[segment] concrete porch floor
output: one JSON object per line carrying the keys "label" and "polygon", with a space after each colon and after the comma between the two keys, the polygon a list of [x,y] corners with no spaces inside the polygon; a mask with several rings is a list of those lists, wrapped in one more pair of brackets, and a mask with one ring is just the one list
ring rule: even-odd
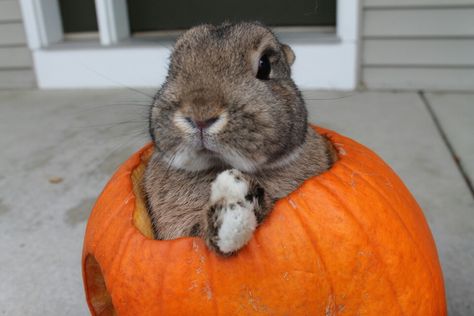
{"label": "concrete porch floor", "polygon": [[[150,98],[132,91],[119,89],[94,91],[0,91],[0,315],[88,315],[83,291],[80,264],[83,236],[87,218],[95,199],[118,165],[148,140],[146,126],[147,105]],[[467,184],[474,179],[474,94],[369,92],[340,93],[307,91],[306,95],[311,121],[351,137],[371,148],[387,161],[401,177],[412,192],[424,211],[435,238],[442,264],[451,316],[474,314],[474,202],[472,188]]]}

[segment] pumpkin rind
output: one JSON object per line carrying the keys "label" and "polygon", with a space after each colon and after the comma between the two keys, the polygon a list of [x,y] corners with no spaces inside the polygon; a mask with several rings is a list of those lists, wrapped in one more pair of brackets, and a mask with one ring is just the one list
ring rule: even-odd
{"label": "pumpkin rind", "polygon": [[[330,170],[308,180],[294,192],[277,202],[271,214],[257,230],[249,244],[232,257],[224,258],[211,253],[200,238],[183,238],[167,241],[150,240],[135,227],[135,221],[147,221],[134,214],[136,203],[132,178],[132,172],[143,164],[142,158],[150,152],[151,145],[146,146],[127,160],[113,176],[98,199],[88,222],[83,249],[83,274],[87,300],[92,315],[111,315],[113,308],[118,315],[337,315],[447,315],[443,280],[435,244],[421,209],[397,175],[373,152],[352,140],[331,131],[318,129],[328,136],[338,149],[340,158]],[[109,296],[104,292],[100,282],[92,281],[103,276]],[[114,307],[96,303],[102,298],[110,305],[110,296]],[[91,256],[99,264],[86,268],[86,261],[93,262]]]}

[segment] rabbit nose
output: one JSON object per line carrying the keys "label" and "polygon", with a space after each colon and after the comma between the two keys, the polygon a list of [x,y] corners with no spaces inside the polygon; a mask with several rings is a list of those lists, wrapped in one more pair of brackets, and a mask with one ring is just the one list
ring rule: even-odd
{"label": "rabbit nose", "polygon": [[201,130],[205,129],[209,127],[216,122],[219,118],[220,117],[215,117],[205,120],[195,120],[191,118],[187,117],[188,122],[195,127]]}

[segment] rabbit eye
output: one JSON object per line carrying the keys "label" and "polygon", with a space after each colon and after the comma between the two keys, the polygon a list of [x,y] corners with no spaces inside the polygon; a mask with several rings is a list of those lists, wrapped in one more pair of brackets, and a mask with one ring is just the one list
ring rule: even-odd
{"label": "rabbit eye", "polygon": [[261,80],[268,80],[271,70],[271,66],[270,61],[267,55],[265,54],[260,58],[258,66],[258,71],[256,77],[257,78]]}

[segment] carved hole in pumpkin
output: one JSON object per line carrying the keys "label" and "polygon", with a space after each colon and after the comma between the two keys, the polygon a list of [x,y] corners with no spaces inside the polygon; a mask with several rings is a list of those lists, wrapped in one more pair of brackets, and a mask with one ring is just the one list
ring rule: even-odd
{"label": "carved hole in pumpkin", "polygon": [[145,200],[141,184],[145,169],[153,151],[153,148],[151,148],[144,152],[141,157],[141,164],[132,171],[131,178],[133,185],[133,189],[135,197],[135,210],[133,214],[133,222],[135,227],[145,236],[151,239],[154,239],[154,237],[151,220],[148,212],[146,207]]}
{"label": "carved hole in pumpkin", "polygon": [[[154,236],[151,219],[148,212],[146,205],[141,183],[146,166],[153,152],[153,145],[150,148],[143,152],[140,158],[141,162],[132,172],[131,177],[135,198],[135,210],[133,214],[133,224],[144,236],[151,239],[155,239]],[[329,154],[335,159],[334,165],[340,159],[339,155],[340,151],[334,142],[331,136],[327,132],[317,131],[323,135],[328,144],[332,147]]]}
{"label": "carved hole in pumpkin", "polygon": [[112,302],[111,296],[107,289],[100,265],[99,264],[93,255],[87,255],[85,262],[85,280],[86,292],[88,296],[88,300],[95,314],[93,315],[102,316],[109,316],[116,315],[115,309]]}

